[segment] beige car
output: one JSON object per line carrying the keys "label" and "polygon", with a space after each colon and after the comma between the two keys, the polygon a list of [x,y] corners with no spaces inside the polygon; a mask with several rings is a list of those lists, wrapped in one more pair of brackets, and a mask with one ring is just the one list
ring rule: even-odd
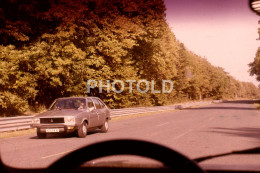
{"label": "beige car", "polygon": [[110,119],[110,112],[108,108],[102,100],[96,97],[68,97],[66,98],[60,98],[55,100],[47,111],[38,115],[33,118],[31,127],[36,128],[37,130],[37,136],[40,138],[46,138],[47,134],[56,133],[71,133],[76,132],[79,138],[80,137],[82,138],[87,136],[87,131],[93,130],[98,128],[103,132],[108,132],[108,122]]}

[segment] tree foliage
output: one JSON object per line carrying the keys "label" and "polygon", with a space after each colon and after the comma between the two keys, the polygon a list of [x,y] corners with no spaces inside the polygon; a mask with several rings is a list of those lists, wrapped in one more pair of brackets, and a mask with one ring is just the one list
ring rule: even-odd
{"label": "tree foliage", "polygon": [[[257,81],[260,81],[260,48],[259,46],[255,56],[254,61],[249,64],[250,69],[249,71],[251,76],[254,76],[255,74]],[[258,28],[258,33],[260,36],[260,28]]]}
{"label": "tree foliage", "polygon": [[[50,0],[43,1],[37,0],[2,0],[0,6],[0,115],[12,115],[22,113],[30,108],[36,110],[39,105],[48,106],[55,98],[68,96],[91,95],[100,97],[112,108],[117,108],[143,105],[159,105],[170,104],[182,101],[201,99],[214,99],[244,97],[258,97],[258,90],[253,84],[237,81],[221,68],[212,66],[207,60],[187,50],[183,44],[177,41],[165,20],[165,6],[163,0]],[[89,80],[103,80],[104,84],[106,80],[141,80],[156,81],[155,90],[160,90],[162,80],[172,80],[175,89],[169,94],[155,93],[150,92],[145,94],[139,93],[136,89],[136,83],[133,84],[133,92],[129,93],[129,85],[125,86],[123,93],[106,92],[104,87],[101,94],[98,88],[92,89],[90,94],[87,93],[87,82]],[[117,84],[117,88],[123,87]]]}
{"label": "tree foliage", "polygon": [[249,64],[250,70],[250,74],[251,76],[256,75],[256,78],[259,82],[260,80],[260,47],[259,47],[256,53],[256,55],[253,62]]}

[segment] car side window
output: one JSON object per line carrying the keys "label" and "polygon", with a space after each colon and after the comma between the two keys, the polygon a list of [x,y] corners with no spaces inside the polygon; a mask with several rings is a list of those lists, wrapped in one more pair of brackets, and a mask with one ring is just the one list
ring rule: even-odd
{"label": "car side window", "polygon": [[97,99],[93,99],[94,103],[96,107],[96,109],[101,109],[101,105],[99,103]]}
{"label": "car side window", "polygon": [[102,109],[105,107],[104,103],[99,100],[98,101]]}
{"label": "car side window", "polygon": [[94,104],[92,100],[93,99],[87,99],[88,105],[88,109],[90,112],[95,109]]}

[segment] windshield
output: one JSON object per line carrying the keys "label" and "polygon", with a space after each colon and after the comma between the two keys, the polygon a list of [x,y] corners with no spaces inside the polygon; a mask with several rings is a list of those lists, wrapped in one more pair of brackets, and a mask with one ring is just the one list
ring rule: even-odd
{"label": "windshield", "polygon": [[85,108],[86,104],[86,100],[84,99],[75,98],[72,98],[68,99],[59,99],[54,102],[49,109],[49,110],[62,109],[79,109],[81,107],[82,109]]}
{"label": "windshield", "polygon": [[[117,139],[138,139],[157,143],[182,153],[191,159],[201,158],[213,155],[220,155],[221,157],[204,160],[198,164],[205,167],[222,168],[230,167],[241,169],[253,168],[259,170],[260,154],[242,154],[226,155],[222,153],[260,147],[260,95],[259,84],[260,78],[259,15],[251,10],[249,0],[76,0],[1,0],[0,8],[0,156],[4,163],[12,167],[25,168],[45,168],[65,155],[83,146],[106,140]],[[93,161],[85,165],[121,165],[125,163],[161,165],[154,161],[130,156],[117,156]]]}

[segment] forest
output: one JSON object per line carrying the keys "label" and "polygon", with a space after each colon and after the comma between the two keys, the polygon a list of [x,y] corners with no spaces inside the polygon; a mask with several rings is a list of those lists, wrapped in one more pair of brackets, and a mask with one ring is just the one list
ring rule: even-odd
{"label": "forest", "polygon": [[[54,99],[61,97],[78,96],[98,96],[111,108],[117,108],[143,106],[164,105],[196,100],[251,98],[259,98],[259,89],[252,83],[239,81],[230,75],[222,68],[211,65],[205,58],[201,57],[190,51],[177,39],[166,22],[166,8],[163,0],[31,0],[1,0],[0,7],[0,116],[7,116],[22,115],[29,111],[38,112],[46,109]],[[99,93],[97,87],[87,94],[87,80],[142,80],[153,81],[159,84],[164,80],[171,80],[174,86],[172,93],[141,93],[134,90],[131,94],[126,90],[121,93],[105,92]],[[256,68],[251,64],[251,74],[256,74],[260,76],[260,53],[258,49],[257,60],[253,64],[258,64]]]}

